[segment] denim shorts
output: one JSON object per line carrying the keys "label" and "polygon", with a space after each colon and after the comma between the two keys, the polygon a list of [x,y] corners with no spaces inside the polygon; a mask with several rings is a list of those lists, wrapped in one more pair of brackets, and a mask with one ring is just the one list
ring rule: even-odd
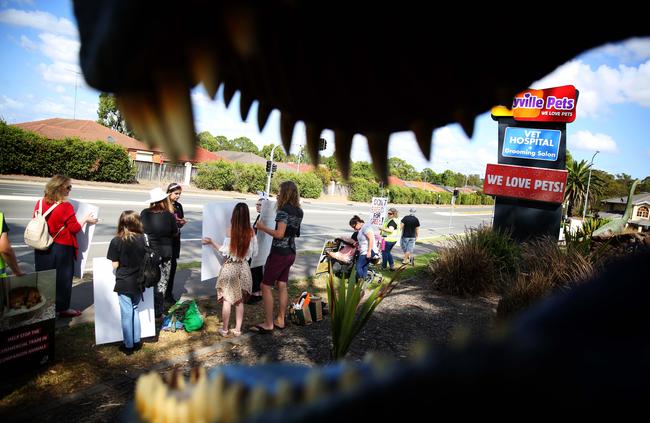
{"label": "denim shorts", "polygon": [[412,253],[414,249],[416,238],[401,238],[401,242],[400,240],[401,246],[403,251],[406,252]]}

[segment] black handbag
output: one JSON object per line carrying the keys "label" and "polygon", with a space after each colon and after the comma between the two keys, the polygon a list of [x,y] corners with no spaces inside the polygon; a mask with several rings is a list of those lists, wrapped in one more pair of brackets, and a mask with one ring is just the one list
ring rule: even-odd
{"label": "black handbag", "polygon": [[150,246],[147,235],[144,233],[145,243],[145,252],[141,269],[138,279],[139,286],[141,287],[141,291],[144,291],[144,289],[156,286],[161,277],[161,273],[160,266],[162,262],[162,258],[158,252]]}

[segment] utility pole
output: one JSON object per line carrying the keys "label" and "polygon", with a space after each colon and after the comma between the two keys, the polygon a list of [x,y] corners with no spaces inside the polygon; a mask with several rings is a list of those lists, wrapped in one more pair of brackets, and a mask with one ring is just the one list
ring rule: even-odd
{"label": "utility pole", "polygon": [[592,157],[590,163],[589,173],[587,189],[586,190],[585,203],[584,203],[582,219],[584,223],[586,214],[586,210],[588,202],[589,191],[591,175],[593,162],[595,157],[599,152],[599,150],[597,150]]}
{"label": "utility pole", "polygon": [[269,198],[270,196],[270,190],[271,178],[273,173],[274,153],[275,150],[278,145],[274,145],[271,151],[270,156],[271,165],[269,170],[268,171],[267,183],[266,188],[266,193]]}

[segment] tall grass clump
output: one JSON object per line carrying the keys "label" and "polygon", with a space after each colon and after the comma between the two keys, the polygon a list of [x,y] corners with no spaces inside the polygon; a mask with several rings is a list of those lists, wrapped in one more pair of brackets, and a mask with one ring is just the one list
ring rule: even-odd
{"label": "tall grass clump", "polygon": [[569,245],[565,247],[560,246],[555,239],[546,237],[526,242],[522,247],[520,272],[514,285],[502,298],[497,308],[497,316],[501,318],[508,318],[528,308],[545,297],[553,293],[565,291],[590,278],[594,272],[594,267],[590,260],[580,250]]}
{"label": "tall grass clump", "polygon": [[520,247],[513,241],[508,232],[493,231],[491,227],[482,225],[477,228],[469,228],[464,235],[453,236],[449,247],[441,253],[439,257],[429,263],[429,269],[433,276],[435,288],[452,295],[469,296],[480,295],[495,292],[503,292],[509,288],[516,274],[520,257]]}

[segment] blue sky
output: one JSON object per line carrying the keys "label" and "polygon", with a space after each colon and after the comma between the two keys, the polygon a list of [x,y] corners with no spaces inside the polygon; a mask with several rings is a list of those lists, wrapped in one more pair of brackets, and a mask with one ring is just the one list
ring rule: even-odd
{"label": "blue sky", "polygon": [[[650,37],[600,47],[581,55],[535,83],[530,87],[541,88],[570,84],[575,85],[580,92],[576,122],[568,125],[568,146],[575,159],[590,160],[596,150],[601,151],[594,160],[595,167],[613,174],[626,173],[639,178],[650,176]],[[71,2],[59,0],[42,1],[32,0],[0,0],[0,117],[10,123],[16,123],[57,117],[95,120],[99,93],[85,85],[78,64],[78,38]],[[497,163],[497,126],[487,112],[476,119],[474,136],[470,142],[457,124],[435,130],[433,152],[430,160],[412,151],[420,151],[412,134],[407,132],[396,133],[391,136],[389,155],[400,157],[420,169],[429,167],[438,172],[448,169],[464,173],[484,174],[486,163]],[[198,86],[192,93],[197,131],[209,130],[213,135],[224,135],[230,138],[246,136],[260,146],[271,143],[279,144],[279,113],[274,110],[264,132],[257,130],[255,104],[246,123],[239,118],[238,94],[226,110],[220,92],[215,100],[209,99],[202,88]],[[352,160],[370,160],[365,137],[358,135],[353,139]],[[304,125],[298,124],[294,132],[293,152],[305,142]],[[333,132],[325,131],[322,136],[328,140],[326,155],[333,153]]]}

